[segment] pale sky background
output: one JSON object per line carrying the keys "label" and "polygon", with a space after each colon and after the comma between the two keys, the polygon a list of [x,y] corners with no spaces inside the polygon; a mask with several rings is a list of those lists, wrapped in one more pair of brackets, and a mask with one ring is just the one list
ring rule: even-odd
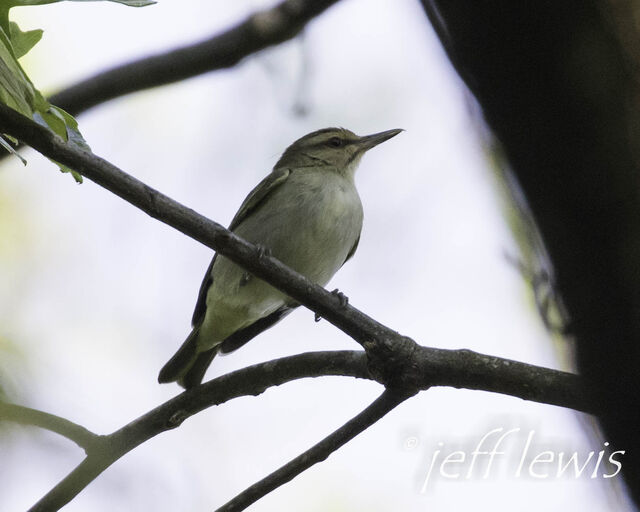
{"label": "pale sky background", "polygon": [[[112,101],[79,116],[80,128],[94,151],[165,194],[226,225],[250,189],[268,172],[286,146],[307,132],[328,126],[344,126],[361,135],[398,127],[407,131],[366,155],[356,177],[366,216],[358,253],[329,283],[349,296],[352,305],[422,344],[446,348],[464,348],[559,369],[553,346],[534,310],[525,283],[503,254],[518,251],[503,217],[470,98],[445,58],[417,0],[344,0],[309,25],[302,38],[251,57],[234,68]],[[109,433],[180,392],[176,385],[157,385],[157,372],[187,335],[193,306],[212,251],[148,216],[87,180],[80,187],[34,151],[23,151],[29,166],[5,158],[0,167],[0,336],[2,384],[14,401],[63,416],[99,433]],[[257,503],[250,510],[348,511],[566,510],[621,511],[600,478],[514,477],[529,432],[535,431],[531,451],[577,452],[581,460],[603,448],[584,435],[579,414],[494,394],[451,389],[433,389],[411,399],[331,457]],[[241,398],[191,417],[178,429],[156,437],[117,462],[63,510],[71,512],[213,510],[340,426],[372,401],[382,390],[376,383],[331,377],[291,382],[255,398]],[[44,39],[22,62],[37,87],[47,93],[117,63],[203,38],[228,27],[266,2],[207,0],[163,1],[140,10],[109,3],[67,3],[11,10],[22,29],[45,28]],[[43,430],[19,428],[0,431],[0,511],[28,509],[80,461],[83,454],[73,443]],[[233,355],[215,360],[207,378],[258,362],[310,350],[359,349],[357,344],[327,322],[313,323],[313,314],[302,308]],[[459,480],[431,479],[425,493],[420,492],[435,450],[471,452],[483,436],[495,428],[521,429],[508,438],[487,480],[479,469],[467,480],[468,463],[459,467]],[[301,97],[309,112],[303,117],[292,115],[304,68],[308,73]]]}

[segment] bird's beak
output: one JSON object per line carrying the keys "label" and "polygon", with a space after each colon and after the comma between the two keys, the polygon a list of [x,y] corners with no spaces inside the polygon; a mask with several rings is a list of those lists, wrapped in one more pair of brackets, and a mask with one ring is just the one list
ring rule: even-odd
{"label": "bird's beak", "polygon": [[386,141],[395,136],[405,130],[399,129],[393,129],[365,136],[360,137],[357,143],[360,147],[362,151],[366,151]]}

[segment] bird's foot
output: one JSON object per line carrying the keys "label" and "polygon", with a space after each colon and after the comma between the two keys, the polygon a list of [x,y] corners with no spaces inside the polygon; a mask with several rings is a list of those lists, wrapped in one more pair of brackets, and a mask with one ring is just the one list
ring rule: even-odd
{"label": "bird's foot", "polygon": [[271,250],[267,247],[263,245],[259,244],[256,245],[257,251],[258,259],[263,259],[266,255],[266,257],[270,257],[272,254],[271,255]]}
{"label": "bird's foot", "polygon": [[340,289],[334,289],[331,293],[336,296],[339,300],[340,302],[340,306],[344,308],[344,307],[348,305],[349,300],[347,296],[338,290]]}
{"label": "bird's foot", "polygon": [[[340,289],[335,289],[330,293],[334,295],[339,299],[340,303],[340,307],[344,308],[348,303],[349,300],[347,296],[338,290]],[[314,318],[315,322],[319,322],[322,318],[320,314],[316,313],[315,312]]]}

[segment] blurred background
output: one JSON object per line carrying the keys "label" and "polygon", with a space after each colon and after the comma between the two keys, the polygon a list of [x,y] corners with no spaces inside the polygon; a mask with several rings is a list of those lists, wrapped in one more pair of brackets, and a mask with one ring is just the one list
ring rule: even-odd
{"label": "blurred background", "polygon": [[[234,68],[111,101],[79,116],[80,128],[93,151],[153,187],[218,222],[227,225],[247,193],[268,172],[287,145],[305,133],[328,126],[344,126],[361,135],[398,127],[407,131],[365,156],[356,178],[365,211],[365,223],[358,252],[330,283],[348,295],[352,305],[424,345],[468,349],[554,368],[564,368],[563,347],[548,334],[534,306],[531,290],[512,260],[522,257],[507,220],[511,214],[496,174],[496,158],[475,104],[450,66],[417,0],[344,0],[312,22],[300,38],[246,59]],[[109,433],[180,392],[178,386],[156,384],[157,372],[189,333],[191,313],[212,251],[151,218],[91,182],[79,185],[34,151],[25,150],[26,168],[14,157],[0,163],[0,387],[9,400],[65,417],[99,433]],[[251,510],[496,510],[625,510],[608,481],[599,476],[533,478],[513,475],[529,433],[535,431],[531,451],[575,452],[584,460],[604,447],[584,434],[587,418],[571,411],[494,394],[452,389],[432,389],[411,399],[332,456],[255,504]],[[204,411],[174,430],[154,438],[113,465],[64,509],[69,511],[158,510],[212,510],[330,433],[372,401],[381,391],[379,384],[328,376],[298,381]],[[113,65],[209,37],[272,2],[204,0],[165,1],[139,10],[108,3],[64,3],[11,10],[22,29],[44,28],[44,39],[21,61],[36,86],[47,94]],[[72,443],[46,431],[0,424],[0,510],[25,510],[81,461],[83,453]],[[265,360],[306,351],[359,348],[355,342],[327,322],[313,323],[313,314],[302,308],[234,354],[216,359],[207,378]],[[434,452],[472,451],[488,432],[497,429],[521,429],[507,438],[488,478],[479,470],[456,479],[433,478],[424,486]]]}

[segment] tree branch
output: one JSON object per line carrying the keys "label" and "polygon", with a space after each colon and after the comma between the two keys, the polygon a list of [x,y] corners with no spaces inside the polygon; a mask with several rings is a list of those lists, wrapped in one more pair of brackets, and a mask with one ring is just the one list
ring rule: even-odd
{"label": "tree branch", "polygon": [[123,95],[153,87],[169,84],[207,72],[232,67],[245,57],[271,46],[293,38],[304,28],[306,24],[339,0],[285,0],[274,7],[255,13],[239,24],[204,41],[121,65],[93,76],[52,95],[49,99],[51,103],[62,108],[74,116],[96,105]]}
{"label": "tree branch", "polygon": [[455,351],[422,347],[349,305],[343,306],[337,297],[293,271],[274,258],[263,255],[253,246],[214,222],[174,201],[93,154],[70,146],[48,130],[5,106],[0,104],[0,133],[7,133],[28,144],[52,159],[68,166],[156,218],[219,252],[320,315],[352,337],[364,347],[366,352],[323,355],[305,354],[250,367],[219,378],[179,395],[114,433],[103,437],[99,446],[88,454],[88,458],[33,507],[34,511],[57,510],[70,500],[107,467],[123,455],[151,437],[178,425],[186,418],[208,407],[238,396],[260,393],[270,386],[312,374],[349,375],[374,379],[400,395],[409,396],[421,389],[439,385],[489,390],[538,401],[588,411],[578,376],[463,350]]}
{"label": "tree branch", "polygon": [[[47,156],[76,170],[156,218],[228,257],[260,278],[286,293],[342,330],[364,346],[369,358],[369,367],[377,381],[389,386],[411,388],[422,388],[435,382],[424,383],[424,374],[433,375],[439,369],[444,377],[456,375],[447,385],[460,385],[518,394],[518,385],[523,383],[521,371],[532,379],[535,371],[552,372],[544,369],[528,370],[535,367],[502,359],[478,355],[468,351],[455,352],[421,347],[412,340],[386,327],[350,305],[342,305],[337,297],[290,269],[274,258],[260,254],[256,248],[219,225],[147,186],[106,161],[88,152],[69,146],[48,130],[7,107],[0,104],[0,132],[5,132],[27,143]],[[541,399],[557,405],[567,405],[582,410],[589,410],[577,393],[563,396],[564,385],[557,391],[545,386],[527,388],[526,399]],[[509,391],[495,386],[498,380],[493,370],[498,366],[511,379]],[[455,374],[456,365],[464,371]],[[570,379],[575,377],[559,372]],[[542,381],[550,375],[545,373]]]}
{"label": "tree branch", "polygon": [[187,418],[209,407],[221,404],[240,396],[259,395],[270,387],[301,378],[331,375],[350,376],[358,378],[369,378],[364,353],[356,351],[338,351],[334,352],[316,352],[287,357],[247,367],[214,379],[180,394],[155,408],[111,434],[99,437],[97,442],[90,446],[85,459],[28,511],[31,512],[48,512],[57,511],[70,501],[107,468],[121,457],[152,437],[177,427]]}
{"label": "tree branch", "polygon": [[397,392],[387,389],[369,406],[337,430],[309,449],[263,479],[249,487],[227,503],[216,510],[216,512],[235,512],[243,510],[277,488],[290,481],[304,471],[317,463],[325,460],[334,452],[375,423],[393,409],[412,395]]}
{"label": "tree branch", "polygon": [[[496,381],[493,372],[483,373],[493,365],[502,364],[502,371],[514,377],[516,385],[522,382],[515,368],[530,368],[522,363],[476,355],[469,351],[460,351],[453,361],[448,359],[449,351],[420,347],[412,339],[402,336],[348,304],[342,305],[339,298],[284,265],[275,258],[260,254],[256,248],[220,225],[189,209],[134,178],[100,157],[68,145],[50,131],[4,105],[0,105],[0,132],[9,134],[25,142],[47,156],[70,167],[154,217],[224,255],[252,273],[295,299],[336,326],[362,345],[368,353],[370,366],[377,380],[389,386],[411,388],[424,388],[425,369],[420,369],[420,364],[444,364],[447,372],[458,364],[466,367],[465,372],[457,374],[468,385],[485,386],[491,389]],[[564,405],[566,400],[547,396],[551,403]],[[468,380],[472,374],[484,378],[481,384]],[[539,390],[532,388],[527,398],[536,399]],[[574,395],[567,399],[579,402]],[[415,358],[422,353],[421,363]],[[459,380],[447,385],[460,385]],[[578,408],[586,410],[582,403]]]}
{"label": "tree branch", "polygon": [[[301,378],[325,376],[347,376],[366,379],[375,379],[369,370],[371,356],[361,351],[334,351],[305,353],[254,365],[217,378],[184,392],[155,408],[112,434],[101,436],[89,448],[87,458],[35,505],[29,512],[56,511],[70,501],[108,467],[131,450],[158,434],[177,427],[187,418],[207,408],[241,396],[258,395],[270,387]],[[385,396],[407,398],[419,389],[424,390],[434,386],[449,386],[479,390],[493,391],[524,399],[567,407],[587,412],[580,376],[480,354],[465,350],[448,350],[419,347],[413,356],[412,362],[420,376],[417,388],[395,389]],[[240,501],[259,498],[259,494],[272,485],[279,486],[296,476],[306,463],[311,465],[322,460],[361,431],[353,429],[368,417],[363,411],[355,424],[351,422],[315,447],[252,488]],[[381,400],[383,404],[391,404],[392,398]],[[376,406],[373,411],[383,411]]]}
{"label": "tree branch", "polygon": [[586,413],[593,413],[592,405],[584,394],[582,378],[575,374],[541,367],[507,359],[477,353],[470,350],[449,350],[419,346],[411,362],[420,376],[419,389],[425,390],[432,386],[446,386],[461,389],[478,390],[503,394],[526,400],[569,408]]}
{"label": "tree branch", "polygon": [[565,0],[532,2],[453,0],[421,0],[452,63],[481,106],[482,115],[498,138],[538,227],[554,271],[554,294],[559,296],[570,320],[569,329],[575,344],[575,363],[586,379],[587,395],[597,410],[607,441],[626,450],[622,475],[640,508],[640,371],[640,193],[640,42],[637,21],[638,2]]}
{"label": "tree branch", "polygon": [[34,409],[14,404],[4,402],[0,402],[0,421],[11,421],[19,424],[39,427],[51,431],[69,439],[87,452],[95,443],[99,436],[85,428],[64,418]]}
{"label": "tree branch", "polygon": [[[415,343],[376,321],[350,305],[343,305],[338,297],[289,268],[275,258],[261,254],[258,249],[217,223],[186,207],[124,172],[109,162],[87,151],[71,146],[49,130],[4,105],[0,105],[0,133],[6,133],[31,146],[53,160],[66,165],[157,219],[213,249],[290,296],[345,332],[361,344],[365,342],[376,344],[384,339],[394,339],[406,348]],[[388,375],[390,380],[394,380],[394,375]],[[404,374],[398,377],[404,379]]]}

